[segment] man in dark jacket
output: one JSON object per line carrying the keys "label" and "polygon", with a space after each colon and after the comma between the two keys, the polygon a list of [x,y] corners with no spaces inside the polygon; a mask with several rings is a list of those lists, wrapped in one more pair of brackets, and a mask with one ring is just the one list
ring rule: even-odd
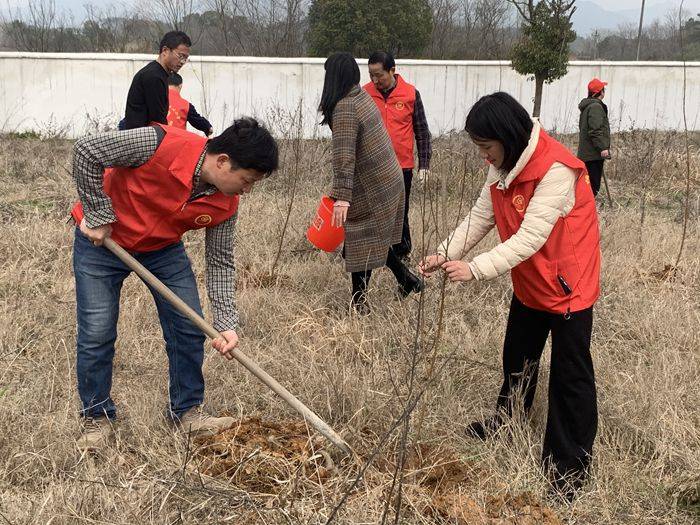
{"label": "man in dark jacket", "polygon": [[578,157],[585,162],[590,179],[591,185],[594,195],[598,193],[603,175],[604,160],[610,159],[610,129],[607,106],[602,101],[605,95],[605,87],[607,83],[595,78],[588,83],[588,97],[582,100],[579,105],[580,111]]}
{"label": "man in dark jacket", "polygon": [[189,37],[182,31],[172,31],[165,34],[161,40],[157,59],[149,63],[136,73],[132,81],[127,97],[123,129],[132,129],[146,126],[152,123],[167,124],[168,104],[168,92],[167,79],[173,73],[177,73],[189,58],[192,43]]}

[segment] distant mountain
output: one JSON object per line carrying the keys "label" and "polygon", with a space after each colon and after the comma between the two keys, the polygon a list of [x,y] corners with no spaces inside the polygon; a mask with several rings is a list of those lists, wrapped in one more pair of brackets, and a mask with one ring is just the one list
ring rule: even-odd
{"label": "distant mountain", "polygon": [[[602,30],[615,30],[619,25],[630,23],[637,27],[639,21],[641,0],[639,2],[639,8],[635,9],[612,10],[606,9],[589,0],[580,0],[576,2],[577,9],[573,17],[574,28],[579,36],[584,37],[590,35],[595,29]],[[656,19],[665,19],[669,12],[677,13],[679,2],[668,0],[654,3],[647,0],[645,7],[644,22],[645,26]],[[700,11],[700,1],[690,1],[685,4],[691,16]]]}

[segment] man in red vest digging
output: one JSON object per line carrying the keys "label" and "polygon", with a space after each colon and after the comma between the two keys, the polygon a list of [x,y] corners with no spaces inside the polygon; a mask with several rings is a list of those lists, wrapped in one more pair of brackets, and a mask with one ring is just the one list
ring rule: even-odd
{"label": "man in red vest digging", "polygon": [[[123,247],[193,309],[202,315],[195,277],[181,239],[185,231],[205,228],[206,289],[212,308],[215,328],[225,336],[212,342],[213,347],[229,358],[238,344],[238,317],[235,301],[234,232],[240,195],[249,192],[254,183],[271,174],[278,167],[278,147],[269,132],[252,119],[240,119],[212,140],[169,126],[156,125],[118,132],[103,133],[78,140],[74,147],[73,173],[80,199],[71,213],[76,223],[73,262],[76,285],[77,313],[77,377],[85,428],[77,446],[82,451],[98,450],[105,445],[117,414],[116,407],[110,395],[121,286],[131,270],[101,244],[108,236]],[[205,336],[193,323],[152,290],[164,336],[169,364],[170,413],[173,420],[187,432],[214,433],[233,424],[233,418],[209,416],[200,409],[204,399],[203,356]]]}
{"label": "man in red vest digging", "polygon": [[193,127],[198,130],[209,136],[214,132],[211,124],[205,117],[201,116],[190,102],[181,96],[181,92],[183,81],[182,77],[177,73],[173,73],[168,78],[169,93],[168,97],[169,105],[169,109],[167,117],[168,125],[176,127],[185,130],[188,122]]}
{"label": "man in red vest digging", "polygon": [[431,145],[431,137],[420,94],[413,85],[409,84],[395,72],[396,68],[394,57],[389,53],[378,50],[369,57],[368,66],[371,81],[363,87],[372,97],[380,112],[391,139],[397,157],[403,171],[405,190],[404,223],[401,242],[393,246],[394,253],[401,258],[408,258],[412,247],[408,215],[409,211],[409,200],[413,176],[414,162],[414,141],[418,155],[418,178],[421,183],[427,179],[432,152]]}

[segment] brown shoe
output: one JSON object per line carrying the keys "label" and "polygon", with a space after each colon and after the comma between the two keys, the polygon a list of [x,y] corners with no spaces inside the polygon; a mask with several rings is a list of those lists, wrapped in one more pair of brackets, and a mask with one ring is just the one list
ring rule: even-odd
{"label": "brown shoe", "polygon": [[186,433],[201,435],[213,435],[232,427],[235,421],[233,417],[215,417],[204,412],[201,406],[197,406],[190,409],[179,417],[178,425],[181,430]]}
{"label": "brown shoe", "polygon": [[88,417],[83,420],[83,429],[81,434],[76,443],[77,448],[81,453],[96,452],[102,450],[113,436],[114,432],[113,427],[113,422],[106,417]]}

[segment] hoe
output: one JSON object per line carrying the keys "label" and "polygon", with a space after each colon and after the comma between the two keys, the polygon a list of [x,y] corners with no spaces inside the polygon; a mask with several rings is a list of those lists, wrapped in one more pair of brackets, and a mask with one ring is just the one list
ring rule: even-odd
{"label": "hoe", "polygon": [[[313,427],[347,455],[352,456],[351,448],[332,428],[284,387],[241,351],[236,349],[232,352],[232,356],[241,364],[300,414]],[[200,316],[171,290],[120,246],[110,238],[106,238],[104,242],[105,246],[147,283],[153,287],[164,298],[195,324],[204,334],[213,339],[221,337],[220,333],[210,324]]]}

